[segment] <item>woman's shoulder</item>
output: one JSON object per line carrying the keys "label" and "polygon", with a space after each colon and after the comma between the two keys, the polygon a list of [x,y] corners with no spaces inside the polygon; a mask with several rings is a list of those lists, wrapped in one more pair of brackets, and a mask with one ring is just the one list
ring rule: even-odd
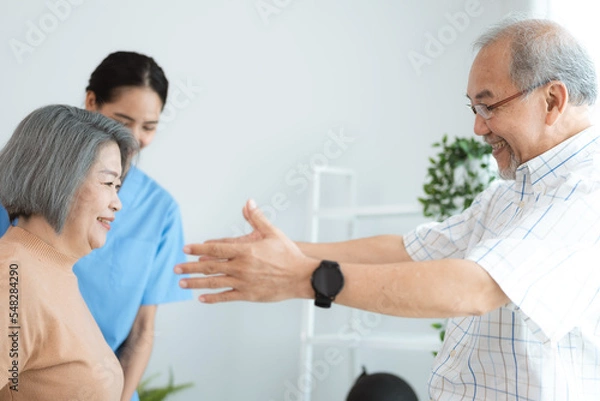
{"label": "woman's shoulder", "polygon": [[23,244],[14,237],[11,232],[11,226],[8,230],[0,239],[0,266],[10,265],[13,262],[20,259],[24,249]]}

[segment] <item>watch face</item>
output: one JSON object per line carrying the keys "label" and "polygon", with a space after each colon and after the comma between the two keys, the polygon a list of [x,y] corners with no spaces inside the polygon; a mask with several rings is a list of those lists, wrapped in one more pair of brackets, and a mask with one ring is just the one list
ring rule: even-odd
{"label": "watch face", "polygon": [[335,262],[323,261],[319,267],[315,271],[312,278],[312,284],[314,289],[320,293],[328,297],[335,297],[341,290],[343,286],[343,276],[339,268],[339,265]]}

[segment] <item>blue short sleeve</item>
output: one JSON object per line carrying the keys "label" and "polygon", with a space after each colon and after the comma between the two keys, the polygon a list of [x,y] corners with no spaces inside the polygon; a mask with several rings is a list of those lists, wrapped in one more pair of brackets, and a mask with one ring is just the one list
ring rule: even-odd
{"label": "blue short sleeve", "polygon": [[8,214],[6,210],[3,206],[0,205],[0,236],[4,235],[10,225],[10,222]]}
{"label": "blue short sleeve", "polygon": [[178,284],[180,277],[174,274],[173,269],[175,265],[186,261],[186,256],[183,252],[184,241],[182,224],[178,206],[174,202],[166,213],[164,219],[161,232],[160,240],[157,245],[156,252],[151,268],[152,272],[143,295],[142,304],[147,305],[158,304],[176,301],[187,300],[191,298],[191,292],[180,288]]}

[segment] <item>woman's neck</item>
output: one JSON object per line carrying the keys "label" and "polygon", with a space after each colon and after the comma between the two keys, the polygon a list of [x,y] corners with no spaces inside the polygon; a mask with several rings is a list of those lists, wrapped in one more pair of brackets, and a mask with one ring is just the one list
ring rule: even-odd
{"label": "woman's neck", "polygon": [[39,238],[44,242],[51,246],[61,253],[72,258],[79,259],[87,254],[87,253],[77,249],[73,241],[68,238],[64,233],[57,233],[44,217],[38,215],[34,215],[27,218],[19,217],[17,224],[17,226],[33,234]]}

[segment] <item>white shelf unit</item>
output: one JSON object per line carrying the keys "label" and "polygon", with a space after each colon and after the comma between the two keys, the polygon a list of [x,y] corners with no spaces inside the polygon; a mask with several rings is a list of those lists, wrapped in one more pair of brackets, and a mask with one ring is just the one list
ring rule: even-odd
{"label": "white shelf unit", "polygon": [[[360,207],[356,205],[357,193],[356,175],[354,170],[334,167],[318,167],[314,169],[310,201],[308,227],[311,242],[319,242],[319,235],[320,221],[325,219],[346,220],[348,224],[347,239],[356,239],[357,224],[360,219],[373,218],[412,216],[421,215],[422,211],[418,204],[410,204],[367,206]],[[303,401],[311,401],[313,385],[311,371],[314,357],[313,352],[315,346],[329,345],[348,348],[350,352],[350,361],[351,367],[349,380],[351,384],[360,373],[360,362],[357,357],[357,350],[361,348],[375,348],[401,351],[406,350],[429,352],[439,347],[440,341],[437,333],[422,335],[407,335],[394,332],[375,334],[362,337],[359,341],[342,339],[338,334],[315,334],[315,307],[313,301],[306,301],[303,306],[301,339],[300,372],[301,376],[305,378],[305,386],[302,392]],[[323,175],[332,175],[346,180],[349,189],[348,193],[347,206],[332,208],[321,208],[321,191],[322,179]],[[352,319],[357,318],[358,311],[352,310]]]}

